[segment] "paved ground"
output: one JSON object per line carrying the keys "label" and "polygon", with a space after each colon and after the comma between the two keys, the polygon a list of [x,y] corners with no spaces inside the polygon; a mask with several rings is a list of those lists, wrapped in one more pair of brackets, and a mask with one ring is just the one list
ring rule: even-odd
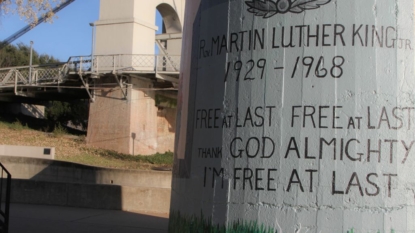
{"label": "paved ground", "polygon": [[21,204],[11,204],[10,211],[10,226],[9,233],[85,233],[131,233],[166,233],[168,225],[168,215],[163,215],[125,212],[121,211],[89,209],[65,207]]}

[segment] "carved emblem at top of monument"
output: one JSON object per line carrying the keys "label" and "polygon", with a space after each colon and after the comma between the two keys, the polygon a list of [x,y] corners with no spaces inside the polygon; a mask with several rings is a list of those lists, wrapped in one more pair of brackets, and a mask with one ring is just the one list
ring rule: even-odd
{"label": "carved emblem at top of monument", "polygon": [[332,0],[277,0],[276,2],[271,0],[254,0],[250,1],[244,1],[250,8],[247,10],[252,13],[256,16],[261,16],[264,18],[268,18],[273,16],[277,14],[284,14],[288,12],[295,13],[300,13],[306,10],[310,10],[319,8],[321,6],[327,4]]}

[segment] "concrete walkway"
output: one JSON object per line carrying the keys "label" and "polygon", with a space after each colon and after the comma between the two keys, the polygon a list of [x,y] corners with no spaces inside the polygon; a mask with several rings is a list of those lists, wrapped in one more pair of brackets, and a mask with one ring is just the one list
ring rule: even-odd
{"label": "concrete walkway", "polygon": [[166,233],[168,225],[168,216],[159,214],[134,213],[112,210],[106,210],[88,209],[67,207],[21,204],[11,204],[10,209],[10,226],[9,233],[96,233],[133,233]]}

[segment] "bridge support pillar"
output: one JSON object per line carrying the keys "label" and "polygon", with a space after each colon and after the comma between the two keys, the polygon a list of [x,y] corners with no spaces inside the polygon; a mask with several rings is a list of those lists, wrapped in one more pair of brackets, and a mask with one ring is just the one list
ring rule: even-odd
{"label": "bridge support pillar", "polygon": [[[145,155],[168,151],[173,151],[174,145],[175,117],[176,109],[171,107],[161,108],[156,107],[156,92],[152,89],[155,76],[147,77],[148,81],[141,77],[130,78],[126,99],[120,88],[109,88],[96,91],[95,102],[91,104],[88,131],[88,144],[94,146],[118,151],[124,153]],[[157,27],[155,23],[157,9],[163,17],[164,27],[163,32],[169,34],[179,34],[183,31],[181,23],[184,13],[184,6],[185,0],[156,0],[152,1],[144,0],[100,0],[100,16],[98,21],[94,22],[96,39],[94,44],[95,66],[93,71],[101,75],[98,82],[106,82],[104,76],[121,68],[129,70],[153,74],[158,65],[157,61],[167,61],[162,57],[158,58],[155,54],[155,42]],[[181,47],[180,38],[168,41],[167,52],[171,55],[178,55]],[[165,71],[162,66],[160,71]]]}
{"label": "bridge support pillar", "polygon": [[[159,110],[155,101],[155,91],[152,89],[153,85],[151,82],[139,79],[133,79],[127,89],[126,98],[123,93],[119,88],[109,88],[100,90],[95,93],[95,102],[90,104],[90,111],[87,142],[90,145],[101,148],[113,150],[123,153],[130,154],[150,155],[158,152],[163,153],[169,150],[173,150],[172,146],[174,139],[174,130],[167,130],[175,128],[173,121],[168,121],[168,116],[173,114],[162,114],[163,110]],[[171,112],[176,110],[167,110]]]}
{"label": "bridge support pillar", "polygon": [[[164,33],[182,33],[182,27],[181,23],[184,13],[185,0],[156,0],[152,1],[144,0],[100,0],[100,19],[94,23],[96,30],[95,55],[120,54],[154,54],[155,38],[158,27],[155,25],[156,13],[157,8],[163,17],[164,27]],[[170,55],[176,55],[180,53],[181,43],[181,39],[169,41],[168,51]]]}

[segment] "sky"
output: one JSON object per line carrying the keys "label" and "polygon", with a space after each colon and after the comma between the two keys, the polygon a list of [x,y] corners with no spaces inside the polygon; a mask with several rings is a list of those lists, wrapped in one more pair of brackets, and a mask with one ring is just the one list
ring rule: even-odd
{"label": "sky", "polygon": [[[70,56],[81,56],[90,55],[92,50],[92,27],[88,24],[99,20],[99,0],[77,0],[57,13],[58,18],[54,19],[53,23],[42,23],[13,42],[12,44],[23,43],[30,46],[30,41],[33,41],[33,47],[38,53],[51,55],[63,62],[68,60]],[[27,25],[25,21],[14,15],[4,15],[0,17],[0,40],[4,40],[22,28]],[[161,18],[158,13],[156,20],[157,25],[161,25]]]}

